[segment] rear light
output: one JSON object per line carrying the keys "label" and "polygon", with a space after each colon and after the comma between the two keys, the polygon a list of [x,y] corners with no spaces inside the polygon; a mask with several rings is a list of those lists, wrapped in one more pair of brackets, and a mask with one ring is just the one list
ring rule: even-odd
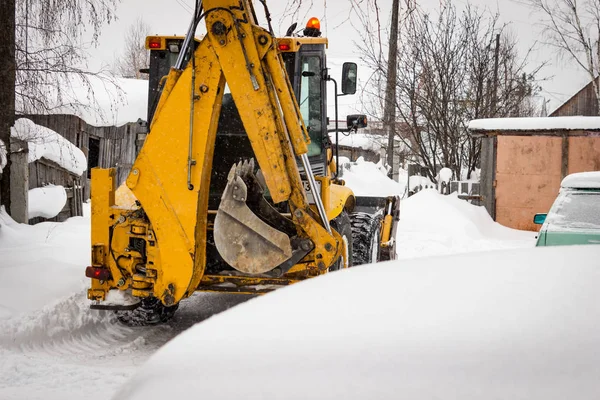
{"label": "rear light", "polygon": [[87,266],[85,273],[86,277],[99,280],[106,281],[111,279],[111,274],[109,268]]}
{"label": "rear light", "polygon": [[156,50],[157,49],[164,49],[164,46],[163,41],[161,37],[147,37],[147,48]]}
{"label": "rear light", "polygon": [[290,51],[292,47],[291,45],[291,41],[286,39],[284,39],[278,41],[277,46],[280,52],[281,51]]}

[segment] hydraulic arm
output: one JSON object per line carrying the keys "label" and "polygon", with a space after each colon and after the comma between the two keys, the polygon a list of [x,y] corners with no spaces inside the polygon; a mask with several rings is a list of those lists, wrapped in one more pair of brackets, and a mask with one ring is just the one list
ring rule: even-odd
{"label": "hydraulic arm", "polygon": [[[235,269],[245,274],[268,274],[277,278],[296,267],[315,275],[326,271],[345,250],[343,240],[331,226],[307,157],[307,146],[310,140],[272,33],[258,26],[252,4],[247,0],[204,0],[197,12],[186,41],[190,56],[189,61],[178,63],[166,79],[147,139],[132,168],[126,183],[137,199],[137,206],[127,210],[114,206],[114,170],[93,169],[92,174],[92,269],[110,271],[110,279],[94,279],[88,297],[103,301],[113,281],[121,289],[130,289],[135,297],[157,297],[167,307],[192,294],[200,283],[206,269],[207,231],[213,228],[215,244],[222,258]],[[258,164],[249,159],[232,166],[214,222],[209,217],[208,200],[217,125],[226,83],[235,102]],[[309,205],[296,161],[301,162],[315,200],[314,208]],[[205,19],[207,35],[194,46],[194,28],[201,18]],[[276,204],[284,204],[285,213],[272,208]]]}

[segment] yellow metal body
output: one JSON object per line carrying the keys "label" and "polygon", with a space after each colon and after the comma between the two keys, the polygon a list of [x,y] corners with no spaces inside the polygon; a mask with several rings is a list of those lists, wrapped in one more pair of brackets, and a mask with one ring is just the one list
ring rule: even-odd
{"label": "yellow metal body", "polygon": [[[198,44],[192,59],[183,71],[171,69],[166,81],[146,140],[125,183],[141,205],[132,209],[115,205],[115,174],[113,169],[92,169],[92,265],[110,269],[112,279],[108,281],[93,280],[88,295],[89,299],[103,301],[110,289],[129,290],[136,297],[156,296],[167,306],[177,303],[197,290],[219,291],[222,284],[230,283],[242,287],[265,284],[275,287],[325,273],[346,250],[344,242],[336,231],[328,232],[307,200],[296,163],[296,157],[307,152],[307,146],[310,140],[273,37],[254,22],[248,0],[203,0],[208,33]],[[208,198],[218,118],[226,82],[236,104],[273,202],[288,202],[292,220],[298,231],[298,236],[310,239],[314,246],[312,252],[279,279],[245,276],[210,276],[205,274],[207,230],[209,226]],[[353,205],[353,194],[349,188],[331,183],[331,177],[316,177],[321,181],[322,197],[328,219],[333,219],[346,207]],[[215,24],[226,27],[224,31],[213,29]],[[252,292],[251,288],[239,292]]]}

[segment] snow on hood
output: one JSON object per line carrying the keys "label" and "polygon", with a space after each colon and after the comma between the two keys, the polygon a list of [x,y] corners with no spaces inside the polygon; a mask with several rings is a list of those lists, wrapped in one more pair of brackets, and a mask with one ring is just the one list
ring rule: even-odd
{"label": "snow on hood", "polygon": [[600,246],[510,250],[390,262],[353,268],[305,281],[249,301],[194,326],[161,348],[113,398],[124,400],[139,400],[189,397],[189,393],[201,393],[203,398],[232,399],[241,396],[248,399],[420,399],[447,398],[468,400],[485,398],[549,400],[571,398],[597,398],[600,372],[600,271],[595,261],[600,255]]}
{"label": "snow on hood", "polygon": [[510,118],[499,118],[479,119],[470,121],[468,129],[472,131],[541,131],[545,130],[549,131],[556,130],[600,130],[600,117],[568,116],[564,117],[532,117]]}
{"label": "snow on hood", "polygon": [[36,124],[31,120],[24,118],[19,118],[11,129],[11,136],[18,139],[28,142],[29,151],[27,160],[31,163],[41,158],[45,158],[55,162],[64,168],[80,176],[87,168],[87,160],[84,154],[80,149],[56,132],[48,128]]}
{"label": "snow on hood", "polygon": [[592,188],[600,189],[600,171],[595,171],[593,172],[584,172],[571,174],[567,176],[563,179],[561,183],[561,187],[566,188],[589,189],[594,189]]}

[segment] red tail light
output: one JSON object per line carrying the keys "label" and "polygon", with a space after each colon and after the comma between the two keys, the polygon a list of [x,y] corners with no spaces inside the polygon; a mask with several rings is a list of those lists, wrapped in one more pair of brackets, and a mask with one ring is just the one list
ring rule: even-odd
{"label": "red tail light", "polygon": [[280,51],[288,51],[290,50],[290,46],[288,44],[284,43],[280,43],[278,47]]}
{"label": "red tail light", "polygon": [[105,281],[111,279],[111,274],[109,269],[108,268],[96,267],[88,266],[86,269],[85,273],[86,277]]}

